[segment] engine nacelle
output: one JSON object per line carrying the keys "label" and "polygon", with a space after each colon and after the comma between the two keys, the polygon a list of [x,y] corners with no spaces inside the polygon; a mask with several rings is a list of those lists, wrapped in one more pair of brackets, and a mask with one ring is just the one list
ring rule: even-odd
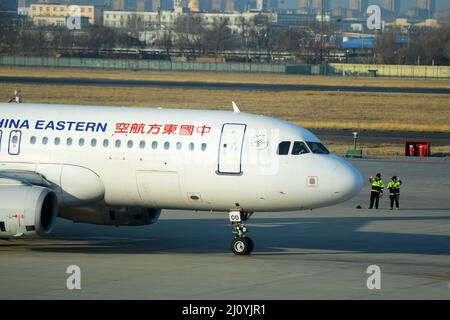
{"label": "engine nacelle", "polygon": [[50,233],[56,220],[57,212],[57,198],[55,193],[50,189],[44,187],[28,185],[11,180],[9,185],[6,180],[0,187],[0,238],[8,238],[34,234],[43,235]]}
{"label": "engine nacelle", "polygon": [[102,225],[125,226],[139,226],[153,224],[157,222],[161,213],[161,209],[155,209],[136,207],[129,208],[125,207],[90,206],[86,207],[67,207],[59,209],[59,217],[79,223],[84,223]]}

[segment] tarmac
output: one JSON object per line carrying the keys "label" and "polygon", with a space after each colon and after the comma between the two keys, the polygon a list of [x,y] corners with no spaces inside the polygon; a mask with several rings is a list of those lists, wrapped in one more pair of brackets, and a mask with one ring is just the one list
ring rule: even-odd
{"label": "tarmac", "polygon": [[217,82],[171,81],[143,80],[94,79],[74,78],[29,77],[7,76],[0,76],[0,83],[40,84],[53,85],[84,85],[130,87],[144,87],[182,89],[231,90],[243,90],[272,92],[295,91],[323,91],[346,92],[394,93],[413,94],[450,94],[450,88],[427,88],[419,87],[357,86],[333,85],[303,85],[281,84],[240,83]]}
{"label": "tarmac", "polygon": [[[212,213],[184,211],[164,211],[158,224],[141,227],[108,227],[78,224],[60,220],[49,238],[0,241],[0,299],[256,299],[290,299],[450,299],[450,161],[429,159],[360,159],[352,161],[366,177],[381,172],[386,183],[392,175],[399,175],[403,181],[399,211],[388,210],[388,197],[382,198],[380,210],[368,210],[369,188],[368,181],[358,196],[340,205],[309,211],[274,213],[255,213],[248,225],[255,247],[253,255],[245,257],[235,256],[230,252],[231,230],[226,213]],[[81,271],[81,290],[68,290],[66,286],[68,275],[66,271],[69,265],[78,265]],[[380,289],[367,287],[368,267],[376,265],[380,271]]]}

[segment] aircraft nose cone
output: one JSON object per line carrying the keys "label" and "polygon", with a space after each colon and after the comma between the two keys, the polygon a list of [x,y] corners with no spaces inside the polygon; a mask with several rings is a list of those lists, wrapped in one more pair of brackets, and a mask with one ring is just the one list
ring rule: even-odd
{"label": "aircraft nose cone", "polygon": [[336,167],[335,172],[335,179],[334,181],[335,193],[341,202],[348,200],[355,196],[359,193],[363,186],[363,178],[361,174],[354,166],[347,162],[342,162]]}

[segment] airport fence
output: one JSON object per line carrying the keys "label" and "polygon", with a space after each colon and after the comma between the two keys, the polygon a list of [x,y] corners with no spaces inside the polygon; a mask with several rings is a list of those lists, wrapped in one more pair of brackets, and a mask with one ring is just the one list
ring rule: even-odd
{"label": "airport fence", "polygon": [[319,75],[342,76],[354,76],[416,78],[450,79],[450,66],[427,66],[393,65],[349,64],[339,64],[335,63],[318,65],[271,63],[242,63],[220,62],[196,62],[153,60],[121,59],[81,58],[24,57],[22,56],[0,56],[0,66],[23,67],[79,68],[94,69],[128,70],[139,71],[183,71],[206,72],[231,72],[254,73],[273,73],[299,75]]}
{"label": "airport fence", "polygon": [[329,72],[336,75],[349,76],[375,76],[388,77],[411,78],[433,78],[450,79],[450,66],[428,66],[406,65],[384,65],[362,64],[329,64]]}
{"label": "airport fence", "polygon": [[110,69],[119,70],[152,71],[184,71],[207,72],[234,72],[257,73],[285,73],[285,64],[249,63],[235,63],[213,62],[198,63],[194,62],[154,60],[120,59],[81,58],[66,58],[34,57],[0,56],[0,66],[41,67],[66,68]]}

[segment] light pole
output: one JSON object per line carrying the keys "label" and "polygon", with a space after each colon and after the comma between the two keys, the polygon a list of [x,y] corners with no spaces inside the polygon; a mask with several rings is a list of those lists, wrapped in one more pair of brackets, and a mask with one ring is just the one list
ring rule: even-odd
{"label": "light pole", "polygon": [[321,23],[320,40],[320,65],[322,65],[323,61],[323,43],[324,25],[324,0],[321,0]]}
{"label": "light pole", "polygon": [[353,134],[354,144],[354,150],[358,149],[357,148],[357,140],[359,136],[359,133],[355,131],[351,134]]}

